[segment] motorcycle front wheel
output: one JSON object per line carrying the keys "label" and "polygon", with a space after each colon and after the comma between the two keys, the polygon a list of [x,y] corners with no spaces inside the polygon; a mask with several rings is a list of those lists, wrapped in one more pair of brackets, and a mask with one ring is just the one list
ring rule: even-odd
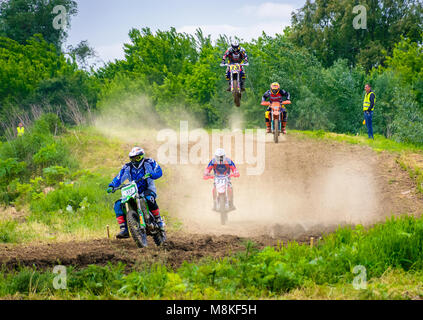
{"label": "motorcycle front wheel", "polygon": [[279,131],[279,121],[280,120],[276,119],[274,121],[274,142],[277,143],[278,143]]}
{"label": "motorcycle front wheel", "polygon": [[147,240],[147,236],[145,228],[141,227],[138,214],[135,210],[130,209],[127,215],[128,228],[129,228],[132,237],[139,248],[147,247],[148,245]]}
{"label": "motorcycle front wheel", "polygon": [[226,210],[226,200],[224,196],[220,196],[219,199],[219,204],[220,220],[222,225],[225,225],[227,222],[228,218],[228,214]]}

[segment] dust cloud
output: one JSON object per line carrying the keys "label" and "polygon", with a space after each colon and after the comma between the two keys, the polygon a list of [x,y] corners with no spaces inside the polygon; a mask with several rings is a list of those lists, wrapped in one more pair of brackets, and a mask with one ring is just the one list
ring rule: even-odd
{"label": "dust cloud", "polygon": [[[248,175],[248,158],[235,162],[242,176],[238,179],[232,178],[236,210],[229,213],[228,225],[221,226],[219,213],[212,211],[212,196],[213,180],[204,181],[202,177],[207,163],[182,165],[177,163],[162,165],[165,172],[167,187],[159,189],[159,205],[182,222],[184,231],[192,233],[221,235],[228,234],[247,237],[261,235],[276,236],[282,234],[293,238],[316,231],[333,230],[339,225],[367,224],[376,220],[380,213],[377,189],[368,153],[352,153],[339,148],[327,148],[314,141],[290,139],[289,135],[281,138],[280,144],[273,144],[271,135],[266,136],[264,173],[257,175]],[[150,100],[144,96],[126,98],[117,105],[111,105],[104,108],[102,113],[95,121],[95,127],[106,136],[118,138],[127,143],[144,147],[152,158],[156,157],[160,143],[156,140],[159,130],[169,128],[175,129],[180,120],[188,121],[190,130],[201,127],[201,121],[184,111],[174,107],[173,122],[162,121],[171,115],[159,118],[157,112],[161,106],[154,108]],[[242,112],[235,110],[229,118],[230,129],[224,135],[242,131],[246,127]],[[235,153],[234,139],[230,138],[233,144],[231,149],[226,151],[234,159],[239,159]],[[213,153],[210,134],[209,155],[211,160]],[[189,142],[189,151],[195,143]],[[259,150],[255,145],[254,152]]]}
{"label": "dust cloud", "polygon": [[232,178],[234,193],[234,202],[237,210],[230,212],[227,225],[221,226],[219,213],[211,211],[213,180],[204,181],[201,177],[206,166],[178,165],[171,167],[176,174],[173,183],[176,187],[172,189],[171,201],[168,209],[182,221],[185,229],[191,233],[210,234],[229,234],[246,237],[261,235],[277,236],[281,234],[295,238],[303,235],[335,229],[340,225],[367,224],[377,220],[379,203],[373,170],[369,164],[369,154],[353,154],[341,152],[335,149],[327,150],[315,142],[300,141],[291,142],[288,138],[280,144],[266,142],[266,166],[263,175],[246,175],[248,164],[237,165],[241,175],[239,179]]}
{"label": "dust cloud", "polygon": [[[141,94],[136,96],[132,95],[123,98],[118,103],[114,100],[104,103],[100,113],[94,120],[94,127],[107,137],[116,138],[133,145],[139,144],[144,141],[155,141],[158,131],[165,129],[179,130],[180,121],[188,121],[190,128],[200,128],[203,126],[202,121],[191,114],[184,106],[176,105],[159,105],[154,106],[150,98],[145,95]],[[155,143],[149,143],[150,145]]]}

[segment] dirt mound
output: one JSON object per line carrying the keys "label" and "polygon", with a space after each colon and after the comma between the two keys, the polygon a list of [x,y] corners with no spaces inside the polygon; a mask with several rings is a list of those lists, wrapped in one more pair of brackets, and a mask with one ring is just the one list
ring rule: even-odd
{"label": "dirt mound", "polygon": [[[0,264],[12,269],[21,266],[35,266],[42,269],[52,268],[56,265],[71,265],[79,268],[94,264],[105,265],[109,262],[113,263],[122,262],[129,268],[136,265],[159,263],[165,264],[173,268],[179,267],[185,261],[196,261],[204,257],[222,257],[245,249],[245,244],[247,240],[236,236],[227,235],[223,236],[209,236],[195,235],[179,232],[168,234],[169,240],[165,247],[156,247],[151,238],[149,247],[141,249],[136,247],[132,239],[118,240],[108,240],[104,239],[91,241],[41,244],[31,245],[0,245]],[[276,241],[270,238],[259,238],[254,242],[260,248],[267,245],[273,245]]]}

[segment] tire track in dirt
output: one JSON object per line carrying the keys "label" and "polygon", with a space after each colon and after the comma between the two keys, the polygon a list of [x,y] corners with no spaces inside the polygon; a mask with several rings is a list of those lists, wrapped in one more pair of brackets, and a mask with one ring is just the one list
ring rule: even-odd
{"label": "tire track in dirt", "polygon": [[[80,268],[93,264],[105,266],[109,262],[114,263],[123,262],[129,270],[135,266],[149,265],[155,263],[164,264],[172,268],[178,268],[184,261],[193,262],[205,257],[220,258],[245,249],[247,239],[229,235],[219,236],[195,235],[182,232],[170,232],[167,244],[163,247],[155,247],[152,238],[149,238],[150,247],[138,249],[132,239],[118,240],[101,239],[81,242],[75,241],[70,242],[26,245],[0,245],[0,264],[9,269],[15,269],[21,266],[35,266],[41,269],[51,269],[56,265],[70,265]],[[275,244],[276,240],[266,237],[258,239],[252,239],[258,248]]]}
{"label": "tire track in dirt", "polygon": [[[121,261],[131,267],[144,264],[161,263],[174,268],[179,266],[185,261],[196,261],[204,257],[222,257],[245,249],[245,241],[250,238],[260,248],[267,245],[276,245],[278,241],[296,240],[300,242],[307,242],[310,236],[317,237],[333,231],[340,225],[354,225],[359,223],[368,226],[394,214],[412,214],[418,216],[423,212],[423,198],[416,191],[415,184],[396,162],[396,156],[385,152],[377,153],[367,147],[334,142],[303,139],[289,134],[285,140],[276,145],[270,141],[266,143],[266,164],[264,173],[259,176],[250,176],[246,174],[247,165],[238,165],[242,177],[233,180],[237,210],[231,213],[227,226],[221,226],[218,213],[212,211],[212,183],[201,180],[205,165],[164,165],[164,170],[171,169],[168,185],[160,189],[158,202],[161,208],[182,222],[182,230],[168,233],[168,245],[164,248],[157,248],[151,240],[148,248],[138,249],[132,240],[114,240],[102,239],[80,242],[14,245],[0,245],[0,265],[4,264],[8,268],[15,268],[21,265],[49,268],[57,264],[72,265],[79,268],[92,264],[104,265]],[[140,141],[152,157],[156,157],[157,144],[142,137]]]}

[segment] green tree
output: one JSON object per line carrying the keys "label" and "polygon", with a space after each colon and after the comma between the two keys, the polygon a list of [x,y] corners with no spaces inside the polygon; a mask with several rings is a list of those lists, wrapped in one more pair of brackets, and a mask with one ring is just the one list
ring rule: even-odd
{"label": "green tree", "polygon": [[[353,65],[359,63],[368,70],[383,63],[384,57],[383,50],[391,54],[395,44],[399,41],[401,36],[409,37],[413,42],[420,38],[423,20],[423,3],[418,0],[352,0],[318,0],[314,1],[308,0],[302,8],[292,15],[292,29],[289,35],[295,44],[310,49],[326,67],[331,66],[338,58],[346,59]],[[353,13],[353,8],[358,5],[364,5],[367,11],[367,29],[355,29],[352,24],[358,13]]]}
{"label": "green tree", "polygon": [[57,6],[64,6],[66,9],[66,17],[67,27],[69,27],[71,17],[77,13],[77,3],[72,0],[8,0],[0,2],[0,35],[8,37],[16,41],[21,44],[25,44],[27,40],[36,34],[42,34],[44,39],[48,42],[55,45],[59,51],[62,44],[67,36],[67,28],[56,28],[53,23],[60,12],[54,13],[53,9]]}

